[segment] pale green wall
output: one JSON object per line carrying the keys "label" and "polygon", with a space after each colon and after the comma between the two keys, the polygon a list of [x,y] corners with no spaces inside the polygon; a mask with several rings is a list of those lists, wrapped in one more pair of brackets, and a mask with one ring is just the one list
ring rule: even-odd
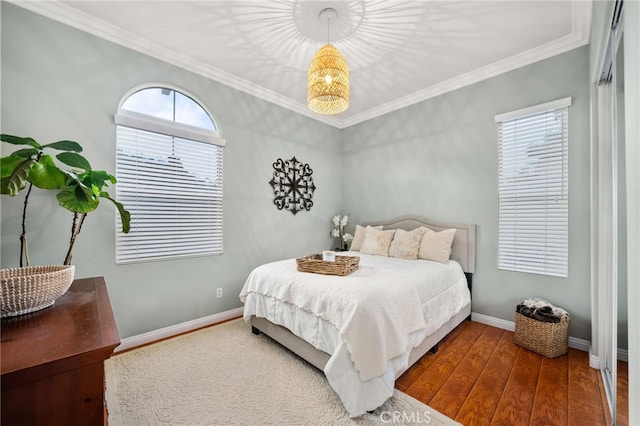
{"label": "pale green wall", "polygon": [[[114,264],[114,210],[110,204],[101,205],[98,211],[89,215],[78,240],[73,260],[77,277],[105,275],[121,336],[127,337],[242,306],[237,296],[251,268],[268,261],[316,252],[330,246],[330,218],[340,211],[340,132],[336,129],[184,70],[63,25],[4,2],[2,6],[1,131],[6,133],[33,137],[44,143],[62,139],[77,140],[85,146],[85,153],[96,168],[115,172],[115,127],[113,117],[121,97],[132,87],[145,82],[168,82],[196,95],[214,116],[227,143],[224,153],[224,255],[120,266]],[[72,215],[57,207],[53,194],[34,193],[29,212],[29,247],[33,264],[63,263]],[[292,158],[311,164],[316,187],[313,209],[295,215],[275,209],[271,187],[272,163],[278,158]],[[18,266],[21,197],[2,197],[2,267]],[[215,295],[218,287],[224,288],[224,297],[218,300]],[[13,150],[3,142],[2,149]]]}
{"label": "pale green wall", "polygon": [[[589,119],[589,51],[586,46],[569,52],[445,94],[343,130],[344,212],[352,215],[353,222],[382,220],[405,214],[417,214],[442,222],[477,223],[477,260],[473,288],[472,311],[513,322],[516,304],[525,297],[533,296],[545,298],[567,309],[572,315],[570,335],[589,340],[591,331],[590,314]],[[569,279],[497,270],[497,137],[494,115],[561,98],[571,96],[574,102],[569,109]]]}

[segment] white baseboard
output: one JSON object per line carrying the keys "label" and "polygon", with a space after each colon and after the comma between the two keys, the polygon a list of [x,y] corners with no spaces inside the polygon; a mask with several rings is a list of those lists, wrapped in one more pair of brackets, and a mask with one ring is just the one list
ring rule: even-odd
{"label": "white baseboard", "polygon": [[618,358],[616,358],[620,361],[628,362],[628,350],[626,349],[622,349],[618,348],[618,352],[617,354]]}
{"label": "white baseboard", "polygon": [[[590,367],[598,369],[602,369],[604,368],[601,364],[599,357],[593,354],[590,346],[589,351],[589,355]],[[618,348],[617,355],[617,360],[625,362],[628,362],[628,350],[624,349]]]}
{"label": "white baseboard", "polygon": [[[484,324],[510,331],[515,331],[515,324],[513,321],[509,321],[485,315],[482,314],[472,313],[471,316],[472,321],[478,322]],[[568,340],[568,346],[582,351],[589,352],[590,348],[590,342],[586,340],[573,337],[570,336]]]}
{"label": "white baseboard", "polygon": [[[590,344],[589,349],[589,363],[590,367],[597,369],[602,369],[605,368],[601,365],[600,358],[592,353],[592,348]],[[624,349],[618,348],[617,353],[617,360],[619,361],[628,362],[628,350]]]}
{"label": "white baseboard", "polygon": [[115,349],[115,353],[120,352],[151,343],[167,338],[208,326],[227,320],[242,316],[243,312],[243,307],[239,307],[231,310],[196,319],[138,335],[122,339],[120,345]]}
{"label": "white baseboard", "polygon": [[488,325],[498,328],[510,331],[515,331],[515,324],[513,321],[509,321],[489,316],[472,312],[471,316],[471,320],[477,322]]}
{"label": "white baseboard", "polygon": [[591,345],[590,344],[588,354],[589,352],[589,366],[592,368],[597,369],[601,369],[601,365],[599,357],[593,354]]}

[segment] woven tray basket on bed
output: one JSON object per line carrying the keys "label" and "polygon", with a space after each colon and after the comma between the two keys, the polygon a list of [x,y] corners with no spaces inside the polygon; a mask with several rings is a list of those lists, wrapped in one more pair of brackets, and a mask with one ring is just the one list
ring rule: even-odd
{"label": "woven tray basket on bed", "polygon": [[318,254],[312,254],[312,255],[300,257],[296,259],[297,267],[298,271],[303,272],[308,272],[320,274],[345,276],[353,272],[358,269],[360,257],[356,256],[344,256],[336,255],[334,262],[324,261],[322,255]]}
{"label": "woven tray basket on bed", "polygon": [[539,321],[528,317],[516,312],[515,317],[515,327],[514,342],[518,345],[544,356],[548,358],[554,358],[563,355],[567,352],[568,344],[568,330],[570,319],[569,315],[563,315],[560,322],[555,323]]}
{"label": "woven tray basket on bed", "polygon": [[73,281],[75,267],[68,265],[47,265],[5,269],[0,269],[0,297],[1,301],[0,312],[0,318],[9,317],[33,312],[51,306],[57,298],[63,295],[69,288]]}

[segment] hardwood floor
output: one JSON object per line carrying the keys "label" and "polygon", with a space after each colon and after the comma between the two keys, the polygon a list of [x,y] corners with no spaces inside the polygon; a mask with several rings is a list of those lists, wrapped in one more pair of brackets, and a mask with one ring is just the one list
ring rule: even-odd
{"label": "hardwood floor", "polygon": [[[570,348],[568,354],[553,359],[549,359],[514,345],[512,332],[466,320],[454,330],[441,342],[437,353],[426,355],[396,381],[396,387],[400,390],[465,425],[605,425],[610,424],[599,371],[589,367],[588,353]],[[626,389],[626,363],[619,363],[618,398],[618,425],[628,424]]]}
{"label": "hardwood floor", "polygon": [[618,361],[617,368],[618,372],[617,377],[617,402],[616,406],[617,412],[617,425],[622,426],[629,426],[628,413],[629,406],[628,393],[628,363],[626,362]]}

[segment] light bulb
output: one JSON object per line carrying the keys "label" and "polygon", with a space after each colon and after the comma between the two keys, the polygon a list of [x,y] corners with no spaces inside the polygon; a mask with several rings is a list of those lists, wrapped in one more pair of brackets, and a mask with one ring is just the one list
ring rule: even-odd
{"label": "light bulb", "polygon": [[332,79],[331,75],[327,74],[325,77],[325,82],[328,84],[326,85],[331,85]]}

